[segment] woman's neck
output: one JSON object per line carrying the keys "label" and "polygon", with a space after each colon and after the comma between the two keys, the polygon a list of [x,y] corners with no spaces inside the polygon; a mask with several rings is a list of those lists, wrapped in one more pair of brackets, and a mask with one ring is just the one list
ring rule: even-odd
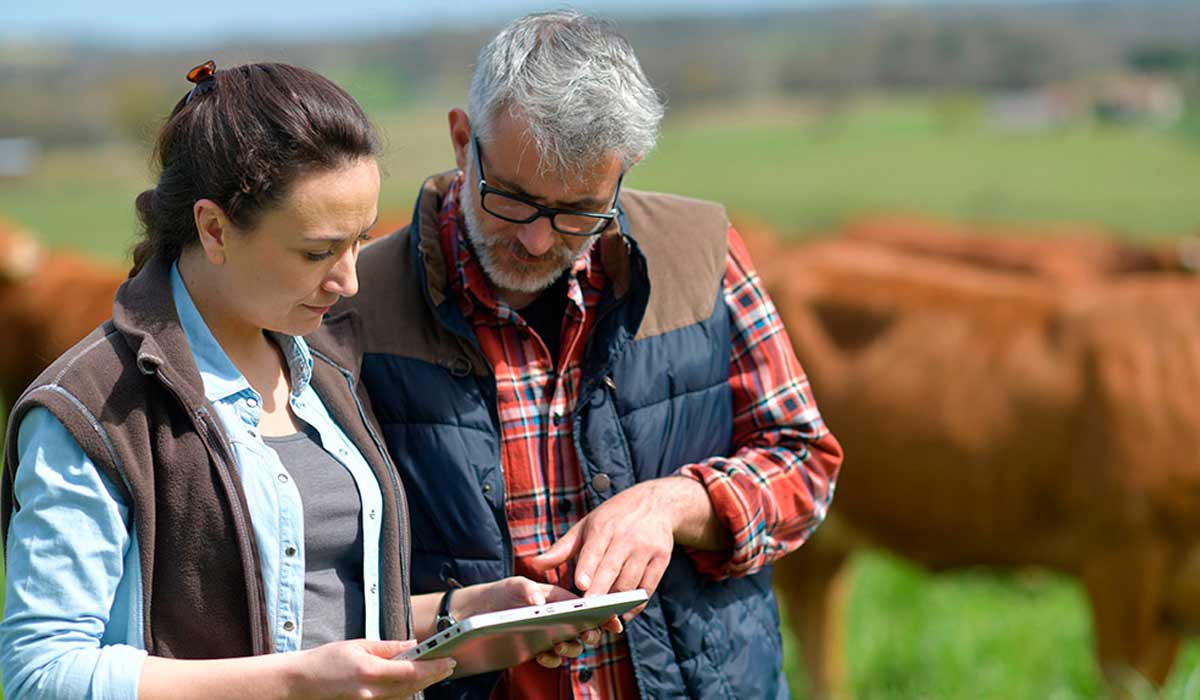
{"label": "woman's neck", "polygon": [[231,361],[256,390],[262,392],[263,384],[274,384],[274,380],[284,369],[284,362],[279,348],[264,334],[263,329],[240,318],[224,300],[232,296],[218,274],[216,268],[197,254],[184,252],[179,261],[179,272],[194,305],[217,342]]}

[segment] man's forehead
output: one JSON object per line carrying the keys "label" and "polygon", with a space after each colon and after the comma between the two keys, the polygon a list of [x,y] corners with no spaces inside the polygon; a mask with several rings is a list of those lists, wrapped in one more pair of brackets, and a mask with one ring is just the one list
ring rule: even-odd
{"label": "man's forehead", "polygon": [[575,149],[570,153],[549,153],[539,146],[527,121],[516,110],[506,109],[501,111],[489,131],[489,140],[483,144],[485,165],[489,179],[503,180],[508,184],[525,186],[525,181],[532,179],[544,184],[556,184],[562,188],[584,194],[604,194],[620,175],[623,160],[617,152],[589,152],[585,149]]}

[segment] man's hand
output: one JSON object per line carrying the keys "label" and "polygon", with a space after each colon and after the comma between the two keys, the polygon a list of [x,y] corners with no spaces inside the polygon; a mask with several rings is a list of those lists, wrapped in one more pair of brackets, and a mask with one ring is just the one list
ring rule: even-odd
{"label": "man's hand", "polygon": [[589,596],[641,588],[653,595],[669,562],[676,543],[700,549],[717,550],[730,547],[731,537],[718,521],[704,485],[692,479],[683,477],[666,477],[637,484],[614,496],[575,524],[549,550],[529,561],[534,570],[545,571],[576,557],[575,585]]}

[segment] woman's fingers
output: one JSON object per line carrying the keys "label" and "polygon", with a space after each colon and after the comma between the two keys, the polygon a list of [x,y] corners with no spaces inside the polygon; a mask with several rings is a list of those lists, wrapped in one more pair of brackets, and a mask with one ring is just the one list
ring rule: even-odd
{"label": "woman's fingers", "polygon": [[577,599],[579,596],[569,590],[550,584],[539,584],[545,597],[546,602],[550,603],[565,600]]}
{"label": "woman's fingers", "polygon": [[369,654],[385,659],[392,659],[417,645],[417,640],[378,640],[374,641],[362,640],[361,645]]}
{"label": "woman's fingers", "polygon": [[494,605],[492,609],[502,609],[506,607],[515,607],[523,605],[537,605],[578,598],[579,596],[568,590],[552,584],[538,582],[522,576],[515,576],[505,579],[501,582],[504,592],[504,597],[513,603],[507,606]]}
{"label": "woman's fingers", "polygon": [[457,664],[455,660],[451,658],[423,660],[409,662],[412,671],[405,672],[399,669],[394,679],[396,682],[403,683],[416,680],[422,688],[445,679],[451,676]]}
{"label": "woman's fingers", "polygon": [[547,584],[541,584],[524,577],[518,577],[513,581],[520,591],[518,598],[528,605],[543,605],[547,602],[546,591]]}
{"label": "woman's fingers", "polygon": [[451,676],[457,663],[451,658],[419,661],[397,660],[396,656],[413,648],[413,641],[371,641],[358,639],[331,643],[291,656],[305,680],[305,687],[313,697],[351,696],[358,697],[397,698],[408,697],[429,686]]}

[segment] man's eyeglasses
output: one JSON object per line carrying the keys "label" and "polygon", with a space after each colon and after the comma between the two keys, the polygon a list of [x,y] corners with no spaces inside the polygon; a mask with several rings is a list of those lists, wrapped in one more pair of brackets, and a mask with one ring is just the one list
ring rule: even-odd
{"label": "man's eyeglasses", "polygon": [[479,169],[479,193],[482,208],[488,213],[500,219],[514,223],[527,224],[541,217],[549,218],[553,229],[562,234],[576,236],[591,236],[601,233],[609,227],[616,216],[616,204],[619,197],[623,175],[619,178],[613,198],[613,204],[608,212],[592,212],[564,209],[542,206],[527,197],[495,188],[487,184],[483,169],[478,137],[472,137],[475,159]]}

